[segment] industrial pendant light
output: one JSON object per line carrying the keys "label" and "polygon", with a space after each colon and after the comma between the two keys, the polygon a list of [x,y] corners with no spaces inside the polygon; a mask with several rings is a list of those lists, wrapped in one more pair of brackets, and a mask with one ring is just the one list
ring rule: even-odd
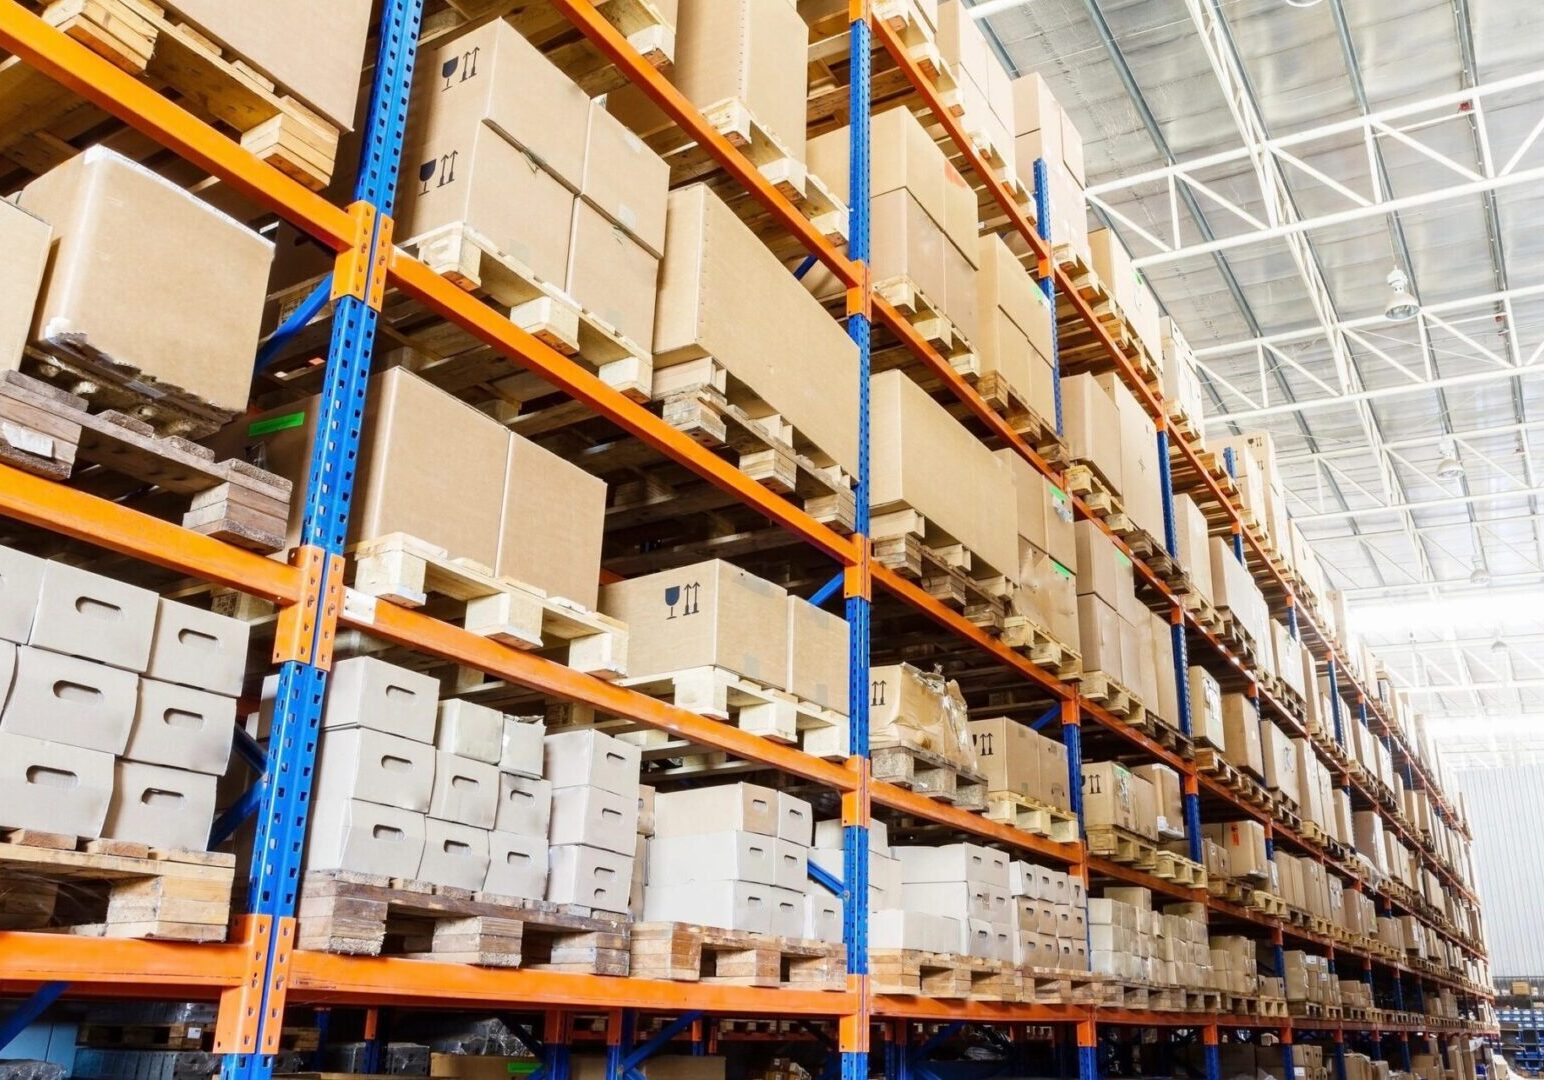
{"label": "industrial pendant light", "polygon": [[1391,296],[1384,310],[1384,317],[1391,322],[1404,322],[1416,317],[1420,307],[1408,291],[1408,278],[1402,270],[1397,267],[1388,274],[1387,282],[1392,292]]}
{"label": "industrial pendant light", "polygon": [[1439,445],[1441,457],[1436,470],[1437,478],[1444,480],[1453,480],[1461,478],[1464,474],[1464,466],[1458,455],[1456,440],[1451,435],[1443,437]]}

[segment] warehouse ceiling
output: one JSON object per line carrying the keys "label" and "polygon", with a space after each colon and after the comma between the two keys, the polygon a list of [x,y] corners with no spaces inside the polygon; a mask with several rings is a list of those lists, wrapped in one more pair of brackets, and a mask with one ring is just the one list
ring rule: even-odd
{"label": "warehouse ceiling", "polygon": [[[1092,212],[1115,227],[1204,364],[1210,433],[1266,429],[1274,434],[1290,508],[1323,562],[1332,586],[1349,590],[1353,623],[1375,646],[1454,758],[1478,767],[1544,753],[1544,478],[1534,465],[1544,446],[1544,232],[1531,223],[1544,218],[1544,5],[1524,0],[974,0],[992,13],[982,20],[1012,73],[1042,73],[1084,134]],[[1405,273],[1421,314],[1403,323],[1385,318],[1395,268]]]}

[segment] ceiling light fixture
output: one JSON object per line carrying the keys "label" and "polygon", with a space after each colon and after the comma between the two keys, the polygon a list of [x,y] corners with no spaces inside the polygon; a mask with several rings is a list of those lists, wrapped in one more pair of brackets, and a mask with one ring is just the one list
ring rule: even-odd
{"label": "ceiling light fixture", "polygon": [[1405,273],[1397,267],[1390,272],[1387,278],[1392,294],[1384,310],[1384,317],[1390,322],[1404,322],[1414,318],[1419,313],[1419,305],[1408,292],[1409,282]]}
{"label": "ceiling light fixture", "polygon": [[968,13],[974,20],[980,20],[1011,9],[1027,6],[1032,0],[983,0],[968,9]]}
{"label": "ceiling light fixture", "polygon": [[1482,559],[1475,558],[1469,580],[1472,585],[1485,586],[1490,583],[1490,574]]}
{"label": "ceiling light fixture", "polygon": [[1464,474],[1464,466],[1458,455],[1456,440],[1453,436],[1449,435],[1443,437],[1439,444],[1439,449],[1441,456],[1436,472],[1437,478],[1445,480],[1453,480],[1461,478]]}

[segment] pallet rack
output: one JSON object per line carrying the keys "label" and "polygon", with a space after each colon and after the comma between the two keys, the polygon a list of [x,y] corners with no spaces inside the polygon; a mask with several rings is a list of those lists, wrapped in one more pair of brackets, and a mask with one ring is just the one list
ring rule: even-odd
{"label": "pallet rack", "polygon": [[[1365,1023],[1159,1012],[1091,1006],[946,1001],[874,994],[867,975],[867,828],[872,807],[894,811],[1093,876],[1144,885],[1167,897],[1206,902],[1213,916],[1266,932],[1279,957],[1287,939],[1359,963],[1366,982],[1383,973],[1401,1009],[1406,978],[1484,1001],[1485,989],[1373,955],[1089,853],[1082,843],[1053,843],[871,779],[866,757],[869,641],[875,587],[986,655],[1050,703],[1039,723],[1058,723],[1069,751],[1074,807],[1081,817],[1079,772],[1084,739],[1172,766],[1182,777],[1191,856],[1198,859],[1201,815],[1208,807],[1264,820],[1272,842],[1314,856],[1361,885],[1362,880],[1171,751],[983,632],[906,579],[871,561],[867,540],[868,368],[871,330],[882,325],[962,403],[976,424],[1053,479],[1059,476],[887,302],[871,292],[868,276],[868,129],[872,56],[879,49],[901,72],[1006,221],[1028,244],[1044,289],[1067,298],[1153,419],[1159,453],[1167,553],[1177,557],[1170,457],[1182,463],[1208,508],[1228,523],[1237,556],[1266,581],[1267,596],[1322,663],[1331,684],[1335,740],[1344,743],[1344,713],[1352,708],[1388,746],[1410,784],[1427,789],[1443,822],[1468,834],[1401,733],[1345,668],[1339,646],[1304,609],[1261,535],[1168,419],[1161,398],[1124,358],[1006,186],[994,176],[889,23],[872,16],[867,0],[850,0],[851,258],[842,255],[601,16],[592,0],[550,2],[848,288],[847,327],[860,355],[860,461],[855,532],[842,537],[730,466],[392,246],[391,216],[423,0],[385,0],[356,199],[346,210],[325,201],[25,10],[17,0],[0,0],[0,46],[286,220],[339,254],[330,291],[336,306],[323,395],[325,440],[312,464],[302,545],[288,567],[68,488],[0,466],[0,514],[270,601],[280,607],[275,653],[281,690],[258,815],[249,909],[227,944],[198,945],[0,932],[0,990],[34,996],[0,1033],[0,1044],[58,995],[219,1001],[216,1041],[228,1075],[267,1080],[287,1005],[520,1006],[544,1012],[543,1070],[548,1080],[567,1080],[574,1011],[606,1014],[609,1075],[616,1078],[704,1014],[834,1019],[843,1080],[866,1078],[872,1026],[883,1031],[886,1073],[908,1077],[940,1040],[914,1041],[923,1025],[1056,1025],[1076,1054],[1079,1080],[1094,1080],[1100,1029],[1137,1026],[1201,1031],[1209,1079],[1217,1076],[1220,1031],[1249,1028],[1277,1033],[1290,1073],[1294,1032],[1316,1031],[1333,1040],[1341,1078],[1345,1041],[1364,1033],[1394,1036],[1407,1058],[1409,1033],[1465,1034],[1481,1029],[1477,1021]],[[347,957],[296,949],[293,917],[318,725],[335,632],[350,627],[559,698],[594,705],[838,792],[844,828],[844,929],[850,973],[845,992],[779,990],[484,968],[401,959]],[[820,761],[401,608],[351,606],[342,587],[343,552],[363,394],[386,281],[763,515],[834,562],[851,626],[852,759],[840,764]],[[1186,675],[1190,650],[1246,688],[1262,709],[1295,736],[1305,734],[1290,713],[1259,686],[1246,662],[1200,625],[1150,565],[1133,556],[1139,579],[1171,618],[1182,735],[1190,734]],[[666,1035],[632,1046],[632,1018],[639,1012],[675,1017]],[[1393,827],[1452,888],[1473,897],[1423,843],[1391,818]],[[1320,750],[1357,803],[1378,808],[1376,795]],[[1458,942],[1471,956],[1484,957],[1476,942]],[[1077,516],[1097,520],[1076,498]]]}

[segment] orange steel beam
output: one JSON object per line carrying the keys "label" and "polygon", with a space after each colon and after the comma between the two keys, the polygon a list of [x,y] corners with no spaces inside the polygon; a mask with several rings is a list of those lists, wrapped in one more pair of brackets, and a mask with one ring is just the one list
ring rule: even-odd
{"label": "orange steel beam", "polygon": [[1115,862],[1106,858],[1090,855],[1087,861],[1090,872],[1147,888],[1156,894],[1172,897],[1181,900],[1204,903],[1208,895],[1206,888],[1195,889],[1175,884],[1171,881],[1159,878],[1129,865]]}
{"label": "orange steel beam", "polygon": [[630,719],[743,759],[764,764],[842,792],[856,789],[857,775],[845,766],[810,756],[796,748],[775,743],[726,723],[710,719],[602,680],[529,652],[518,650],[418,612],[383,602],[367,613],[341,613],[340,623],[421,652],[440,657],[524,687]]}
{"label": "orange steel beam", "polygon": [[122,994],[133,997],[146,997],[165,990],[208,997],[241,985],[246,971],[246,949],[243,943],[185,943],[153,940],[92,938],[41,932],[5,931],[0,932],[0,991],[19,992],[49,981],[70,982],[73,992]]}
{"label": "orange steel beam", "polygon": [[536,339],[493,309],[441,277],[420,262],[396,250],[388,274],[403,291],[564,392],[787,529],[846,566],[857,564],[856,540],[842,536],[765,487],[605,383],[599,377]]}
{"label": "orange steel beam", "polygon": [[1081,861],[1081,844],[1055,842],[1002,823],[987,820],[979,814],[969,812],[885,782],[873,781],[871,787],[873,804],[877,805],[958,829],[990,841],[1026,851],[1041,857],[1071,864]]}
{"label": "orange steel beam", "polygon": [[732,143],[706,121],[699,109],[634,49],[624,36],[601,15],[592,0],[551,0],[552,6],[582,32],[640,90],[770,212],[774,219],[849,288],[863,284],[858,268],[829,242],[761,173]]}
{"label": "orange steel beam", "polygon": [[1098,704],[1080,696],[1078,702],[1081,711],[1093,719],[1101,726],[1144,750],[1155,759],[1183,775],[1193,772],[1193,765],[1115,716]]}
{"label": "orange steel beam", "polygon": [[112,502],[0,464],[0,514],[281,604],[296,604],[300,594],[300,574],[295,568]]}
{"label": "orange steel beam", "polygon": [[191,162],[217,176],[246,197],[279,214],[334,250],[342,251],[354,241],[354,226],[347,213],[257,158],[211,126],[195,118],[178,104],[51,26],[14,0],[0,0],[0,46],[31,66]]}
{"label": "orange steel beam", "polygon": [[903,995],[877,994],[873,996],[872,1012],[875,1017],[884,1019],[955,1020],[1004,1023],[1022,1022],[1035,1024],[1085,1022],[1090,1018],[1092,1007],[1087,1005],[1053,1005],[962,1000]]}
{"label": "orange steel beam", "polygon": [[419,1005],[441,1007],[496,1003],[504,1007],[552,1005],[566,1008],[604,1010],[626,1008],[664,1012],[694,1010],[743,1016],[771,1015],[832,1017],[854,1012],[858,1002],[850,992],[738,986],[519,969],[504,969],[386,957],[359,957],[298,950],[290,958],[288,1001],[292,1004],[328,1004]]}
{"label": "orange steel beam", "polygon": [[1060,701],[1071,695],[1068,687],[1053,675],[1012,650],[930,596],[916,584],[903,578],[888,567],[872,565],[873,580],[907,604],[1022,674],[1030,681],[1040,686]]}

